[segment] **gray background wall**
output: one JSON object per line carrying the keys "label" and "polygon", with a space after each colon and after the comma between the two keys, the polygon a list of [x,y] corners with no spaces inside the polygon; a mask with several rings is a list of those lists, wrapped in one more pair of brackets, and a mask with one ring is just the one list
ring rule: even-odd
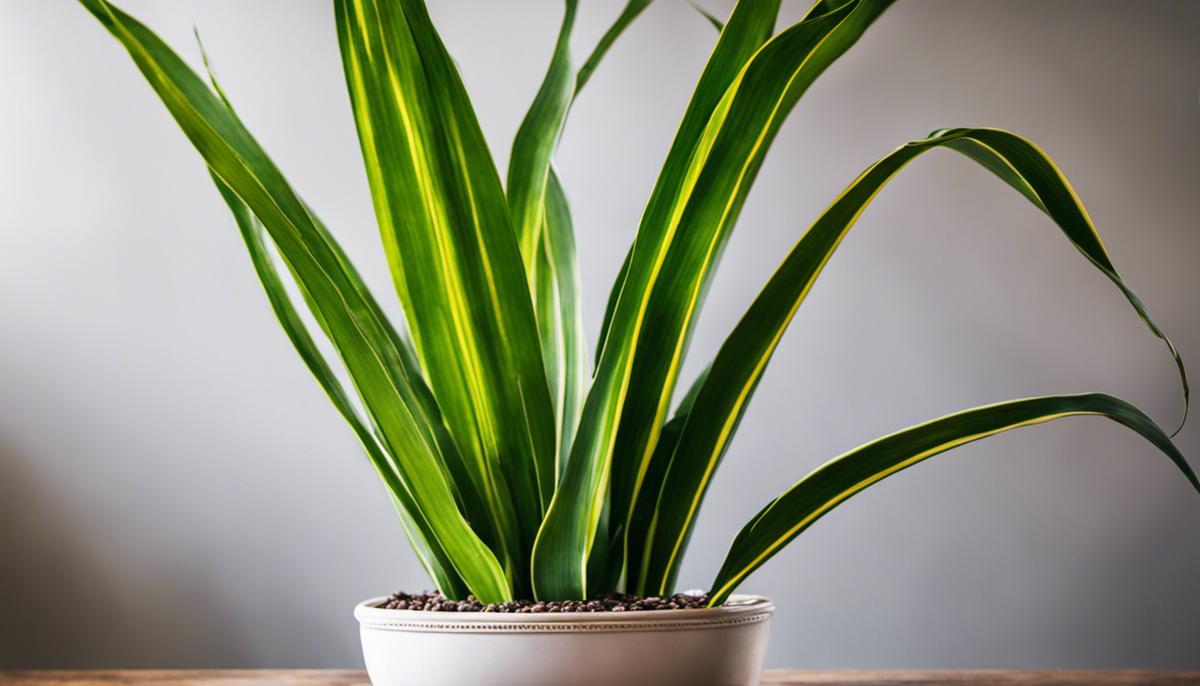
{"label": "gray background wall", "polygon": [[[361,664],[350,606],[368,595],[427,586],[373,473],[272,319],[233,226],[196,156],[118,45],[75,3],[0,0],[0,651],[0,666],[340,666]],[[976,443],[891,479],[823,520],[745,585],[779,601],[770,664],[819,667],[1200,667],[1200,500],[1155,450],[1103,419],[1073,419]],[[1055,156],[1086,200],[1119,266],[1200,374],[1200,240],[1196,219],[1200,5],[1193,2],[918,2],[902,2],[810,90],[778,138],[730,246],[687,365],[689,378],[712,352],[805,225],[865,166],[904,141],[943,126],[996,125],[1029,135]],[[915,163],[878,198],[830,265],[785,339],[712,491],[682,577],[688,587],[707,584],[736,529],[763,503],[817,464],[877,435],[963,407],[1032,394],[1100,390],[1128,397],[1166,425],[1178,419],[1178,389],[1169,359],[1112,287],[1024,200],[958,156],[937,152]],[[382,296],[390,292],[342,80],[328,1],[128,0],[124,4],[194,61],[192,25],[200,27],[226,87],[252,129],[341,239]],[[622,39],[579,102],[557,158],[575,206],[590,329],[598,329],[603,300],[715,34],[681,2],[662,0]],[[437,0],[432,13],[462,69],[499,163],[541,76],[560,15],[560,3]],[[583,1],[576,49],[590,48],[619,3]],[[1200,430],[1194,422],[1177,441],[1200,466]],[[788,19],[800,16],[804,3],[784,2]]]}

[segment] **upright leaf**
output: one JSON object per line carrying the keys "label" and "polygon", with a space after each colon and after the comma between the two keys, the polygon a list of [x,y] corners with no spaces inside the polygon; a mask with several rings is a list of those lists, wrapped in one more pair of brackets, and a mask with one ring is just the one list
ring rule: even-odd
{"label": "upright leaf", "polygon": [[[778,1],[759,2],[740,0],[732,12],[737,18],[729,32],[724,25],[712,54],[701,77],[659,177],[642,221],[644,227],[653,208],[656,215],[665,214],[667,205],[678,200],[694,153],[701,144],[705,129],[718,103],[745,64],[771,36],[779,7]],[[635,244],[630,247],[609,293],[595,356],[598,365],[637,242],[635,236]],[[583,83],[584,77],[582,69],[578,80]],[[596,52],[602,54],[599,45]]]}
{"label": "upright leaf", "polygon": [[524,580],[529,548],[553,491],[555,482],[555,421],[541,355],[532,300],[500,181],[460,78],[420,0],[336,0],[335,11],[345,71],[384,246],[419,356],[446,422],[494,516],[509,577]]}
{"label": "upright leaf", "polygon": [[554,479],[556,484],[561,470],[561,460],[570,446],[586,386],[588,371],[578,272],[569,207],[561,185],[551,166],[552,155],[559,139],[575,90],[575,76],[570,58],[570,38],[577,7],[577,0],[567,0],[563,20],[547,73],[514,139],[508,174],[508,203],[524,261],[526,275],[534,300],[543,360],[555,412],[556,445]]}
{"label": "upright leaf", "polygon": [[1138,433],[1167,455],[1199,493],[1200,481],[1168,437],[1154,422],[1132,405],[1108,395],[1089,394],[1040,397],[1006,402],[968,410],[900,431],[848,452],[818,468],[766,506],[737,536],[711,588],[709,606],[721,605],[745,578],[818,519],[857,493],[891,475],[949,449],[1008,430],[1077,415],[1104,416]]}
{"label": "upright leaf", "polygon": [[902,146],[861,174],[814,223],[788,255],[720,349],[698,391],[697,398],[669,460],[670,465],[654,509],[653,535],[644,540],[647,567],[637,587],[647,593],[661,593],[672,587],[704,495],[773,352],[801,303],[838,245],[879,190],[913,159],[928,151],[944,146],[964,153],[1001,177],[1051,218],[1075,247],[1122,291],[1148,327],[1166,343],[1177,364],[1184,389],[1188,386],[1178,354],[1116,271],[1082,203],[1054,163],[1032,143],[1009,132],[993,129],[952,129]]}
{"label": "upright leaf", "polygon": [[543,356],[547,366],[547,376],[553,395],[559,439],[559,460],[556,464],[556,477],[562,473],[562,460],[568,454],[573,441],[590,378],[590,369],[582,310],[582,292],[569,204],[556,172],[551,169],[546,200],[545,223],[539,250],[537,313]]}
{"label": "upright leaf", "polygon": [[[540,598],[583,597],[587,591],[587,563],[607,494],[615,432],[629,377],[631,349],[605,348],[585,404],[579,430],[560,484],[535,543],[532,566],[535,595]],[[634,250],[645,255],[635,274],[644,282],[659,261],[655,256],[663,242],[659,216],[668,212],[670,202],[686,183],[689,164],[696,149],[705,145],[702,135],[716,105],[744,62],[769,37],[778,7],[778,1],[740,3],[718,41],[693,96],[652,197],[643,225],[652,224],[654,231],[640,229]],[[636,313],[621,318],[621,339],[636,342],[636,335],[629,334]],[[631,292],[624,310],[636,308],[638,296]],[[614,510],[622,521],[629,505]]]}
{"label": "upright leaf", "polygon": [[401,353],[387,335],[388,324],[379,320],[346,271],[342,256],[328,242],[299,197],[292,191],[277,168],[227,107],[181,59],[143,25],[103,0],[80,1],[126,48],[141,71],[218,179],[232,190],[262,224],[304,292],[308,294],[341,357],[388,454],[394,457],[397,471],[411,493],[415,510],[421,513],[464,583],[477,596],[498,601],[511,597],[511,586],[496,559],[459,511],[447,479],[431,421],[410,382],[402,373]]}
{"label": "upright leaf", "polygon": [[[556,474],[561,474],[561,464],[570,449],[590,374],[585,348],[586,338],[582,321],[582,305],[569,204],[550,159],[571,104],[618,37],[649,4],[650,0],[630,0],[575,75],[570,74],[570,38],[577,2],[569,0],[548,72],[517,134],[510,163],[508,195],[536,308],[544,362],[555,406],[559,445]],[[539,228],[538,215],[543,215],[545,228]]]}
{"label": "upright leaf", "polygon": [[[611,318],[621,289],[632,252],[631,246],[610,291],[595,352],[595,357],[598,363],[602,347],[605,341]],[[817,0],[805,15],[802,22],[837,9],[837,7],[858,0]],[[712,23],[719,32],[724,30],[724,24],[711,15],[695,2],[688,0],[690,4]],[[846,45],[838,41],[832,41],[825,49],[834,53],[831,58],[836,59],[838,53],[846,48]],[[582,81],[582,72],[580,77]]]}

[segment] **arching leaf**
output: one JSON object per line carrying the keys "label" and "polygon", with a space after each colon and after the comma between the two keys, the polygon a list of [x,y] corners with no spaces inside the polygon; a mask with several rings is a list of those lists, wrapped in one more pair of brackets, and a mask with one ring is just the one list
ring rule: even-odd
{"label": "arching leaf", "polygon": [[949,449],[1008,430],[1077,415],[1104,416],[1140,434],[1170,458],[1199,493],[1200,481],[1165,433],[1135,407],[1117,398],[1101,394],[1042,397],[1011,401],[964,411],[900,431],[855,449],[821,466],[769,504],[738,534],[712,586],[708,605],[715,606],[724,602],[742,580],[818,519],[857,493],[889,476]]}
{"label": "arching leaf", "polygon": [[882,187],[910,162],[925,152],[944,147],[962,152],[992,171],[1045,212],[1074,246],[1122,291],[1147,326],[1165,342],[1177,365],[1186,395],[1187,382],[1178,353],[1118,275],[1083,205],[1053,161],[1030,141],[998,129],[952,129],[902,146],[863,172],[810,227],[767,283],[716,355],[673,453],[655,511],[653,537],[644,541],[649,559],[646,578],[638,582],[648,592],[662,592],[673,585],[691,530],[710,482],[768,363],[790,321],[840,242]]}

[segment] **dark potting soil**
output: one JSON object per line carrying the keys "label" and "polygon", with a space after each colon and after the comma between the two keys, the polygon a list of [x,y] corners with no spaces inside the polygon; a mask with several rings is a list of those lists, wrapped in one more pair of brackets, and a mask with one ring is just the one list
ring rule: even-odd
{"label": "dark potting soil", "polygon": [[464,600],[449,600],[438,591],[418,594],[396,593],[377,607],[388,609],[449,612],[494,612],[498,613],[569,612],[610,612],[647,611],[704,608],[708,598],[707,594],[701,595],[678,594],[668,597],[641,597],[616,593],[611,593],[588,600],[543,601],[515,600],[502,603],[484,604],[471,595]]}

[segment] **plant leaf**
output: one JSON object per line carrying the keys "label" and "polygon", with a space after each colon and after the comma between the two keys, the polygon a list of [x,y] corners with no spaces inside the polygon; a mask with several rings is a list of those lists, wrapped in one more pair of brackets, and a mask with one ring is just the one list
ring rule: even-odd
{"label": "plant leaf", "polygon": [[851,0],[817,0],[810,8],[802,20],[806,20],[820,15],[832,12]]}
{"label": "plant leaf", "polygon": [[[658,433],[689,344],[691,333],[726,242],[768,148],[788,112],[811,83],[867,29],[889,3],[848,3],[835,11],[802,22],[776,36],[761,48],[732,84],[705,131],[712,148],[694,158],[691,179],[672,207],[673,214],[664,223],[665,237],[657,273],[648,270],[649,282],[633,276],[638,265],[637,246],[625,288],[644,283],[649,289],[635,287],[633,293],[642,293],[640,323],[620,335],[624,345],[636,344],[613,455],[613,507],[628,512],[637,499],[656,444]],[[619,301],[613,327],[623,321]]]}
{"label": "plant leaf", "polygon": [[553,393],[558,425],[560,463],[556,464],[556,476],[562,473],[561,459],[569,453],[590,379],[590,371],[584,322],[582,312],[581,287],[569,204],[556,172],[551,168],[546,201],[545,228],[542,233],[537,303],[538,321],[544,359],[547,364],[547,377]]}
{"label": "plant leaf", "polygon": [[1187,384],[1178,355],[1116,272],[1090,219],[1071,187],[1052,161],[1030,142],[1009,132],[993,129],[953,129],[902,146],[861,174],[813,224],[774,274],[718,352],[676,446],[658,501],[653,522],[654,536],[644,540],[648,576],[640,582],[640,593],[664,593],[673,586],[685,548],[705,493],[774,350],[795,313],[839,243],[880,189],[911,161],[923,153],[943,146],[962,152],[994,172],[1046,213],[1080,252],[1120,288],[1143,320],[1168,346],[1178,365],[1185,389]]}
{"label": "plant leaf", "polygon": [[[406,535],[423,566],[443,594],[454,599],[464,598],[468,591],[416,504],[410,491],[392,462],[363,420],[328,363],[308,332],[306,325],[297,312],[274,265],[263,228],[245,204],[220,178],[213,174],[213,180],[229,207],[248,250],[254,267],[277,319],[303,361],[362,444],[371,462],[387,487]],[[214,88],[220,92],[214,80]]]}
{"label": "plant leaf", "polygon": [[529,548],[555,486],[555,420],[541,355],[532,301],[500,181],[459,76],[421,1],[337,0],[335,10],[344,66],[384,246],[419,356],[448,427],[504,537],[504,563],[510,577],[524,583]]}
{"label": "plant leaf", "polygon": [[347,275],[337,251],[331,248],[299,197],[292,191],[278,170],[221,99],[156,36],[136,20],[102,0],[80,1],[127,49],[131,57],[216,176],[241,199],[262,224],[298,282],[316,306],[367,410],[413,499],[464,582],[476,596],[500,601],[512,596],[508,580],[490,549],[482,542],[459,511],[447,480],[430,419],[407,380],[397,373],[399,352],[389,340],[384,322],[379,321]]}
{"label": "plant leaf", "polygon": [[667,474],[688,418],[691,413],[697,396],[711,370],[710,366],[700,373],[680,402],[673,416],[664,426],[660,434],[633,511],[627,533],[628,592],[638,595],[646,595],[646,585],[651,557],[648,545],[655,535],[655,515],[658,510],[660,494],[666,481]]}
{"label": "plant leaf", "polygon": [[686,0],[689,5],[719,32],[724,29],[724,23],[694,0]]}
{"label": "plant leaf", "polygon": [[[565,471],[534,546],[532,573],[535,595],[538,599],[581,598],[587,593],[587,564],[607,494],[615,432],[628,385],[632,348],[603,346],[604,351],[585,404],[580,425]],[[657,246],[638,247],[644,241],[663,242],[657,215],[668,213],[670,201],[686,183],[692,152],[705,144],[701,134],[726,89],[751,54],[769,35],[777,10],[777,2],[739,3],[702,75],[646,212],[655,230],[639,229],[633,264],[625,283],[636,273],[643,282],[651,278],[644,272],[655,267]],[[619,301],[613,322],[621,325],[619,340],[636,342],[634,314],[625,312],[635,306],[633,294],[623,309]],[[628,516],[629,502],[618,508],[614,499],[614,514],[621,522]],[[647,257],[638,263],[638,249],[644,250]],[[608,334],[611,338],[618,329],[610,328]]]}
{"label": "plant leaf", "polygon": [[536,299],[538,291],[537,268],[542,251],[541,236],[545,221],[546,196],[552,155],[559,138],[574,94],[575,78],[570,59],[570,37],[577,9],[577,0],[566,0],[564,16],[547,73],[514,139],[508,171],[507,198],[514,228],[517,234],[528,282]]}
{"label": "plant leaf", "polygon": [[590,373],[584,351],[586,338],[582,322],[582,304],[569,203],[550,160],[570,107],[589,75],[594,71],[618,37],[648,4],[650,0],[631,0],[599,42],[576,77],[571,73],[569,44],[577,2],[569,0],[548,71],[514,141],[509,171],[508,197],[535,306],[547,378],[555,405],[557,430],[559,436],[555,475],[561,475],[561,462],[569,452]]}
{"label": "plant leaf", "polygon": [[605,33],[579,70],[575,80],[575,91],[577,95],[582,89],[616,40],[621,34],[649,5],[652,0],[629,0],[616,20]]}
{"label": "plant leaf", "polygon": [[1181,356],[1173,343],[1153,320],[1140,300],[1116,273],[1091,219],[1078,196],[1054,162],[1033,142],[996,129],[941,129],[930,134],[931,139],[948,139],[946,146],[983,165],[1061,224],[1065,230],[1080,236],[1082,240],[1093,240],[1095,245],[1084,253],[1122,292],[1152,334],[1164,343],[1175,364],[1180,381],[1183,404],[1179,423],[1170,436],[1176,436],[1186,423],[1190,402],[1189,382]]}
{"label": "plant leaf", "polygon": [[570,62],[570,37],[577,7],[576,0],[567,0],[563,21],[548,71],[514,139],[508,177],[508,202],[520,244],[527,278],[534,300],[543,362],[555,412],[556,447],[554,469],[555,484],[561,472],[561,464],[573,438],[589,373],[583,324],[581,293],[569,205],[551,160],[575,92],[575,75]]}
{"label": "plant leaf", "polygon": [[[422,375],[419,362],[411,344],[392,327],[387,317],[342,249],[319,219],[309,210],[314,226],[335,254],[348,279],[373,317],[378,320],[391,346],[397,353],[394,359],[385,358],[384,362],[394,366],[394,372],[405,379],[426,414],[434,440],[437,444],[444,469],[448,472],[448,483],[463,513],[474,530],[491,550],[499,549],[500,534],[494,528],[494,522],[486,502],[473,481],[461,454],[446,427],[436,400]],[[321,316],[319,309],[302,285],[298,284],[310,311],[328,336],[330,331]]]}
{"label": "plant leaf", "polygon": [[[613,501],[628,513],[637,500],[657,442],[657,438],[697,316],[725,244],[772,139],[788,113],[809,85],[859,38],[890,2],[849,2],[834,12],[811,18],[784,31],[763,45],[733,80],[703,133],[706,143],[691,160],[684,184],[671,202],[659,228],[663,237],[651,264],[638,275],[641,230],[623,290],[638,294],[639,313],[622,315],[619,301],[610,334],[611,338],[625,319],[625,332],[617,334],[623,346],[634,346],[627,390],[613,452]],[[738,17],[736,10],[726,31]]]}
{"label": "plant leaf", "polygon": [[[369,458],[387,485],[406,536],[426,571],[447,598],[464,599],[469,592],[413,500],[411,493],[380,444],[383,438],[369,431],[309,334],[306,325],[298,315],[271,259],[268,241],[261,224],[241,199],[215,174],[211,174],[215,184],[229,207],[250,254],[253,264],[281,326],[319,383],[362,442]],[[336,257],[348,280],[399,354],[384,361],[395,365],[394,372],[408,381],[427,413],[449,476],[449,485],[468,520],[477,529],[483,527],[485,543],[495,539],[486,507],[468,476],[460,454],[444,425],[436,402],[421,376],[418,362],[410,343],[398,333],[337,241],[313,212],[308,210],[314,227]],[[216,77],[197,28],[194,33],[210,83],[233,117],[244,126]],[[329,328],[317,306],[297,278],[293,279],[313,316],[328,338]]]}
{"label": "plant leaf", "polygon": [[[576,96],[617,38],[650,3],[650,0],[630,0],[614,24],[608,29],[579,72],[576,81]],[[611,318],[621,286],[624,280],[632,250],[631,246],[615,280],[608,299],[594,356],[595,364],[599,363],[603,342],[606,338]]]}
{"label": "plant leaf", "polygon": [[1077,415],[1097,415],[1106,417],[1140,434],[1170,458],[1199,493],[1200,481],[1168,437],[1155,423],[1135,407],[1117,398],[1102,394],[1039,397],[1010,401],[963,411],[894,433],[850,451],[818,468],[766,506],[737,536],[713,584],[709,606],[721,605],[743,579],[819,518],[855,494],[889,476],[946,450],[1008,430]]}
{"label": "plant leaf", "polygon": [[[545,201],[546,227],[543,231],[539,262],[530,278],[535,299],[544,360],[557,414],[559,446],[556,474],[562,475],[562,462],[569,453],[590,376],[586,351],[586,337],[582,321],[582,301],[569,207],[556,171],[550,167]],[[565,113],[543,105],[546,101],[559,104],[570,78],[563,67],[569,64],[568,39],[574,7],[573,3],[568,6],[550,69],[514,143],[514,160],[522,143],[522,133],[536,130],[545,141],[558,137],[565,120]],[[589,557],[588,567],[593,569],[591,595],[615,590],[621,573],[621,556],[608,556],[616,541],[609,541],[608,509],[605,505],[598,523],[597,534],[600,544]],[[648,4],[649,0],[631,0],[589,56],[567,105],[568,109],[588,76],[593,72],[616,39]],[[540,170],[543,159],[521,166]],[[525,140],[536,141],[539,135],[526,135]],[[510,181],[510,198],[515,187]]]}

